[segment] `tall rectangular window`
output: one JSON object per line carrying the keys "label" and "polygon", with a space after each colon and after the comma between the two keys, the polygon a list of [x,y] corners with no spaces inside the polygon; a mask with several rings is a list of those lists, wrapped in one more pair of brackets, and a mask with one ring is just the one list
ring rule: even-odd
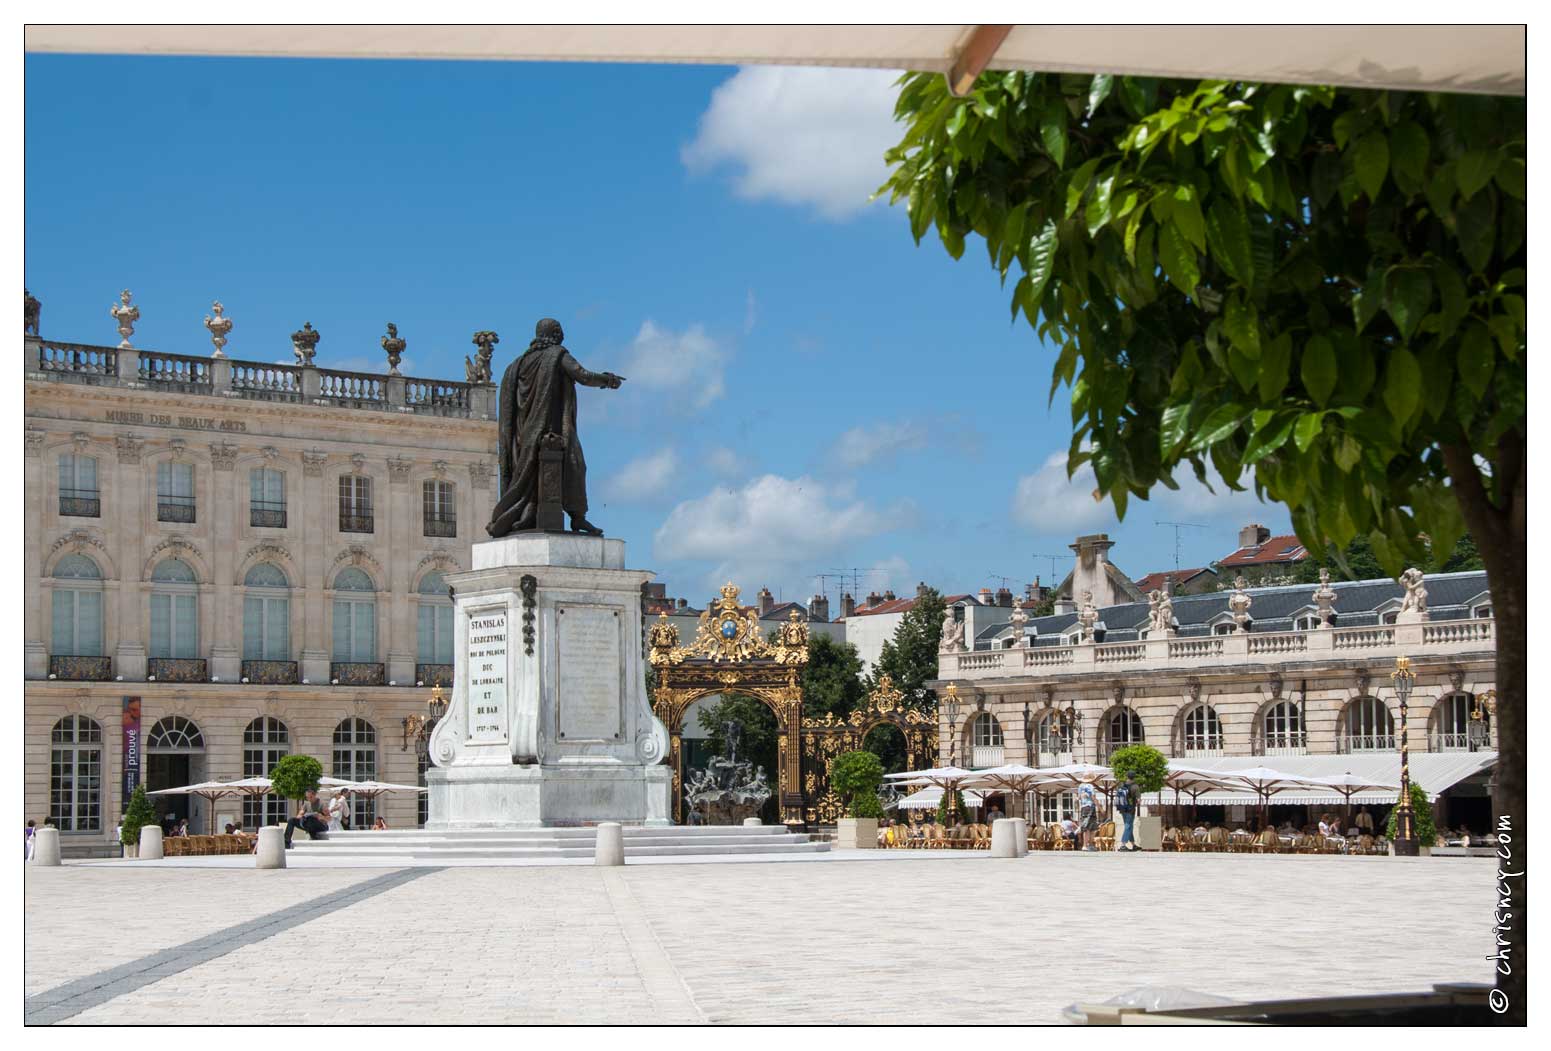
{"label": "tall rectangular window", "polygon": [[426,480],[423,484],[423,535],[430,537],[456,537],[456,513],[455,500],[456,490],[453,483],[439,480]]}
{"label": "tall rectangular window", "polygon": [[59,457],[59,514],[63,516],[88,517],[100,517],[100,494],[97,477],[97,462],[94,457],[70,454],[64,454]]}
{"label": "tall rectangular window", "polygon": [[283,472],[268,468],[255,468],[250,471],[250,525],[256,527],[284,528],[286,524],[285,477]]}
{"label": "tall rectangular window", "polygon": [[418,632],[417,659],[420,664],[454,664],[453,649],[453,607],[450,602],[438,603],[422,599],[418,609]]}
{"label": "tall rectangular window", "polygon": [[336,598],[333,604],[333,661],[338,662],[374,662],[376,658],[375,631],[375,602],[369,598],[353,598]]}
{"label": "tall rectangular window", "polygon": [[149,656],[161,658],[198,658],[197,623],[197,595],[193,593],[173,593],[159,591],[152,594],[150,600],[151,624],[151,640]]}
{"label": "tall rectangular window", "polygon": [[101,590],[55,588],[52,597],[52,625],[51,652],[56,655],[69,656],[103,656],[103,607]]}
{"label": "tall rectangular window", "polygon": [[157,475],[157,520],[166,522],[191,523],[195,521],[194,474],[192,464],[164,461],[158,464]]}
{"label": "tall rectangular window", "polygon": [[341,532],[373,533],[373,516],[371,478],[360,475],[342,475],[339,479],[339,528]]}

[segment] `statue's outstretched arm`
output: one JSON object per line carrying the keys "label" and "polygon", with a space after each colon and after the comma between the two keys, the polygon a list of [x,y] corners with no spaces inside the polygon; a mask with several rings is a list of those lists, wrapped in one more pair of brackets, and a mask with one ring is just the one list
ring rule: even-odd
{"label": "statue's outstretched arm", "polygon": [[594,387],[616,389],[624,382],[624,378],[610,372],[596,373],[585,368],[567,351],[562,355],[561,366],[568,376],[579,384]]}

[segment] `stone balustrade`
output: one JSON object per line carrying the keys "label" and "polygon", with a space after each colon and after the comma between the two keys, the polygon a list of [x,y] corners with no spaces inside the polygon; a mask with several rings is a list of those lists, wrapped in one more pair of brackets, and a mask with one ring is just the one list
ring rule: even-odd
{"label": "stone balustrade", "polygon": [[1495,645],[1495,625],[1491,619],[1465,620],[1268,633],[1236,633],[1204,637],[1155,639],[1132,642],[1027,647],[939,654],[939,676],[944,679],[972,680],[1063,678],[1089,671],[1171,671],[1182,672],[1249,663],[1271,665],[1332,658],[1392,661],[1395,656],[1443,656],[1490,653]]}
{"label": "stone balustrade", "polygon": [[305,366],[173,354],[155,351],[58,342],[25,336],[25,379],[84,383],[99,386],[121,386],[224,397],[477,419],[495,419],[497,414],[495,386],[447,380],[381,375]]}

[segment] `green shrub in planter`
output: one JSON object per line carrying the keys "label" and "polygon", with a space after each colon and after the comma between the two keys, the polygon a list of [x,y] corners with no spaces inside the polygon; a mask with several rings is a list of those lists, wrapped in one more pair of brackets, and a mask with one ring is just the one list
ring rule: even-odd
{"label": "green shrub in planter", "polygon": [[132,794],[122,820],[120,838],[122,844],[126,846],[138,846],[141,827],[155,825],[157,821],[155,812],[147,797],[143,785],[137,785]]}
{"label": "green shrub in planter", "polygon": [[883,779],[883,764],[876,755],[867,751],[850,751],[835,757],[830,772],[830,785],[845,800],[847,817],[880,817],[881,808],[876,795]]}
{"label": "green shrub in planter", "polygon": [[288,800],[301,800],[308,791],[314,791],[318,788],[322,774],[322,768],[319,761],[309,756],[292,754],[282,757],[271,770],[269,775],[274,793]]}
{"label": "green shrub in planter", "polygon": [[[1419,785],[1413,782],[1410,786],[1410,795],[1413,814],[1413,829],[1416,841],[1419,845],[1432,846],[1435,842],[1437,832],[1432,811],[1432,805],[1428,800],[1426,793]],[[1387,836],[1392,842],[1397,836],[1398,800],[1397,796],[1397,805],[1391,810],[1387,826]]]}
{"label": "green shrub in planter", "polygon": [[[949,796],[945,791],[940,800],[937,812],[937,821],[939,825],[947,825],[949,817]],[[961,820],[968,811],[965,801],[961,792],[955,789],[953,793],[953,799],[956,805],[956,812]]]}
{"label": "green shrub in planter", "polygon": [[1145,744],[1136,744],[1119,749],[1110,756],[1109,764],[1117,780],[1121,781],[1129,776],[1142,794],[1160,791],[1163,787],[1168,770],[1166,757],[1157,749]]}

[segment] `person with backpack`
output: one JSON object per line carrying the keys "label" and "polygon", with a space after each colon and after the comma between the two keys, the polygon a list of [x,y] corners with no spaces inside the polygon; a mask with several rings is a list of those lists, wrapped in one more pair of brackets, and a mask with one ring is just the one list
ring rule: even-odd
{"label": "person with backpack", "polygon": [[1139,790],[1133,779],[1129,775],[1115,790],[1115,807],[1123,821],[1123,830],[1118,850],[1135,852],[1139,849],[1134,840],[1133,826],[1139,795]]}

